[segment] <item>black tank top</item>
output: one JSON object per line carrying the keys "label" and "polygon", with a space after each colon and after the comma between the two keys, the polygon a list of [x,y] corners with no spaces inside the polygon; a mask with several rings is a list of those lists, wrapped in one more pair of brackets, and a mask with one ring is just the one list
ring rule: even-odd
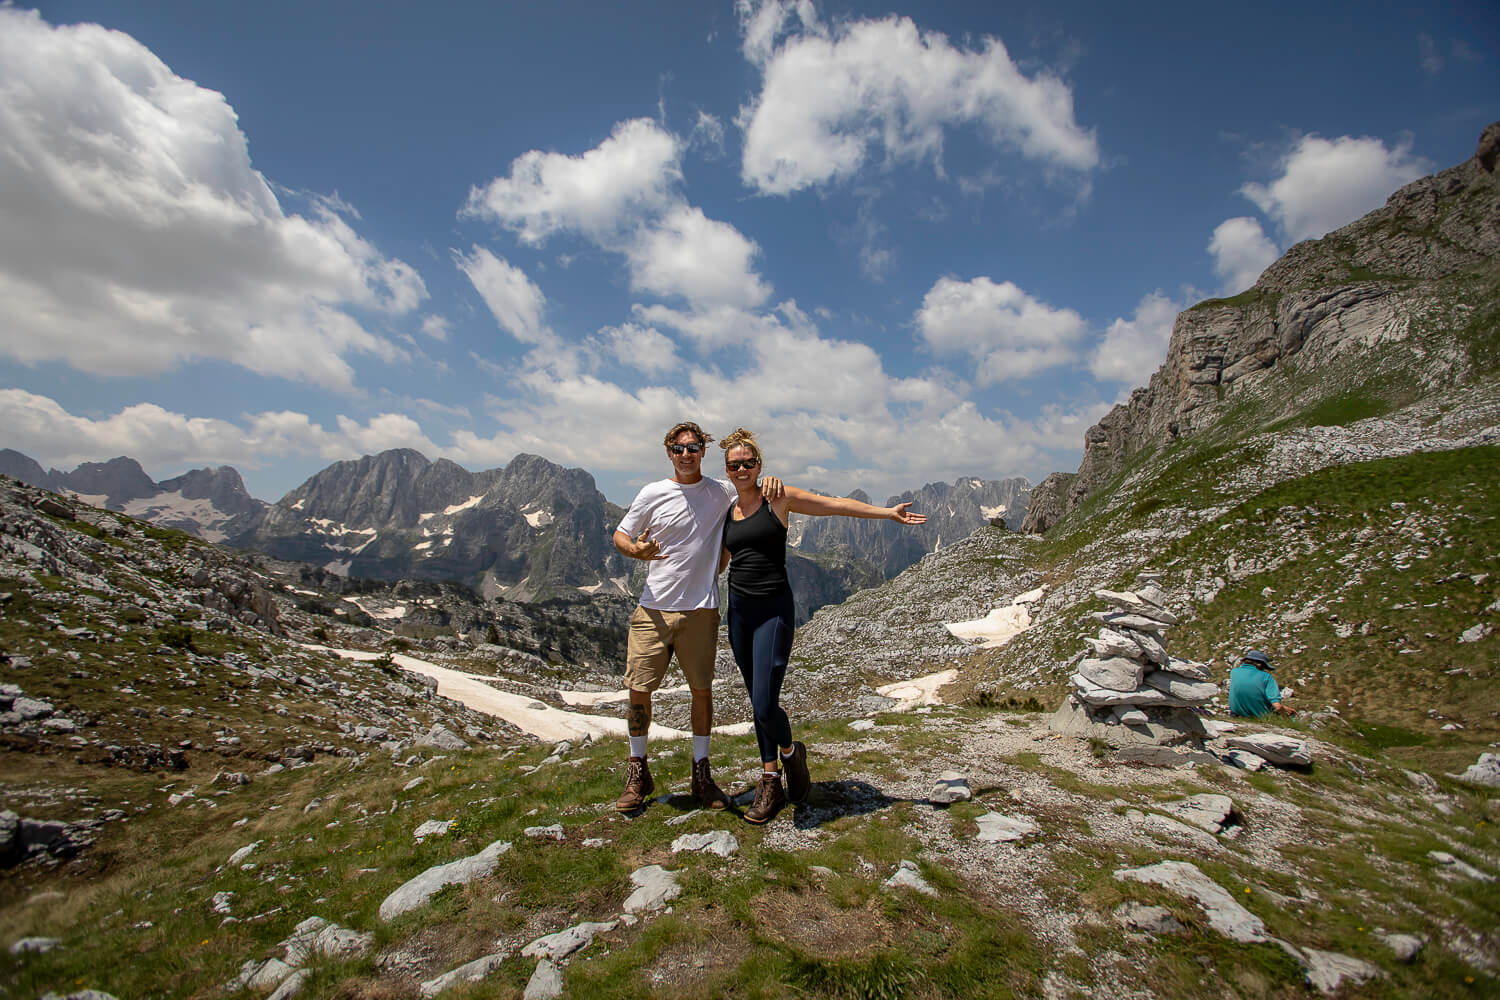
{"label": "black tank top", "polygon": [[786,551],[787,529],[776,516],[768,503],[762,502],[761,507],[743,520],[734,520],[732,511],[725,521],[722,543],[732,556],[729,572],[729,589],[733,593],[749,597],[770,596],[790,587],[786,569]]}

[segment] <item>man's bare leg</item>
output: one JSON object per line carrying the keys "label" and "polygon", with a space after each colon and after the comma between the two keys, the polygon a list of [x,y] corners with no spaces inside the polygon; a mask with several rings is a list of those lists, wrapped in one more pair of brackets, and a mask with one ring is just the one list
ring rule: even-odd
{"label": "man's bare leg", "polygon": [[629,702],[626,713],[627,728],[631,739],[632,751],[627,763],[627,775],[625,789],[617,800],[616,809],[623,813],[631,813],[643,808],[654,791],[654,783],[647,764],[645,750],[645,741],[650,725],[652,710],[652,697],[650,692],[638,691],[633,688],[629,690]]}

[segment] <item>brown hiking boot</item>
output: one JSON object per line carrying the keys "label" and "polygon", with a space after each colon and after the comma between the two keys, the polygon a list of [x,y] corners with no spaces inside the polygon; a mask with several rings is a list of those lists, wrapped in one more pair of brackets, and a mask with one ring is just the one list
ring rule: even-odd
{"label": "brown hiking boot", "polygon": [[703,806],[712,810],[721,810],[727,807],[728,801],[727,797],[713,779],[710,772],[709,762],[707,757],[694,761],[692,768],[691,790],[694,798]]}
{"label": "brown hiking boot", "polygon": [[624,790],[617,800],[616,809],[623,814],[643,809],[654,791],[654,783],[645,757],[633,757],[628,758],[626,784]]}
{"label": "brown hiking boot", "polygon": [[792,803],[800,803],[806,799],[810,791],[811,781],[807,763],[807,749],[801,741],[794,741],[792,745],[793,751],[791,755],[781,755],[781,762],[785,772],[787,796]]}
{"label": "brown hiking boot", "polygon": [[756,790],[754,801],[744,814],[745,820],[753,824],[764,824],[782,808],[786,800],[779,772],[763,772]]}

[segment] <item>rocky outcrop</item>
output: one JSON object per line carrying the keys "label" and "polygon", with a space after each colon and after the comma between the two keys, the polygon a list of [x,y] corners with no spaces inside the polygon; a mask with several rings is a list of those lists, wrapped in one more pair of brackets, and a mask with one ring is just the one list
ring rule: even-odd
{"label": "rocky outcrop", "polygon": [[1032,493],[1031,500],[1020,528],[1023,533],[1040,535],[1064,516],[1071,507],[1070,498],[1073,485],[1078,478],[1076,474],[1057,472],[1048,476]]}
{"label": "rocky outcrop", "polygon": [[[1135,456],[1172,445],[1179,437],[1205,432],[1239,404],[1254,402],[1266,423],[1308,409],[1320,400],[1357,392],[1371,380],[1394,370],[1415,375],[1424,389],[1467,381],[1471,362],[1460,332],[1478,308],[1492,308],[1494,273],[1500,258],[1500,184],[1494,175],[1500,122],[1486,129],[1473,159],[1399,189],[1380,209],[1319,239],[1297,244],[1262,274],[1253,287],[1233,298],[1204,301],[1177,316],[1165,361],[1150,380],[1085,433],[1084,456],[1061,504],[1062,481],[1037,489],[1025,530],[1042,532],[1119,474]],[[1319,371],[1321,377],[1296,383],[1275,376],[1293,372]],[[1489,277],[1474,288],[1455,280],[1475,274]]]}

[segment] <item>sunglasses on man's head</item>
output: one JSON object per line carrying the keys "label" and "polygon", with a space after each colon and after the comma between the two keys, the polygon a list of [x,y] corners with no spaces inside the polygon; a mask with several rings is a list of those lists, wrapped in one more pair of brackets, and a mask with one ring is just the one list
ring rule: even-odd
{"label": "sunglasses on man's head", "polygon": [[691,454],[698,454],[703,451],[704,445],[700,443],[693,443],[689,444],[673,444],[668,447],[673,455]]}
{"label": "sunglasses on man's head", "polygon": [[733,471],[737,471],[756,468],[760,463],[758,459],[750,458],[752,459],[734,460],[726,460],[726,469]]}

